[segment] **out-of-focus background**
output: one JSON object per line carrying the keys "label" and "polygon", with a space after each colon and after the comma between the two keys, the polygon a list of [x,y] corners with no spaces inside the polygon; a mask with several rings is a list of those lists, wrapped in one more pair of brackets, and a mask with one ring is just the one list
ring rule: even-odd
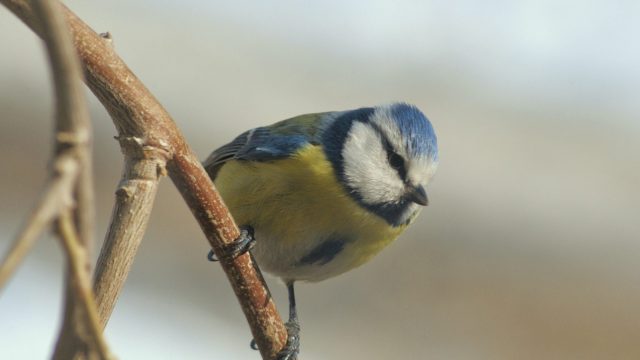
{"label": "out-of-focus background", "polygon": [[[299,312],[303,322],[303,359],[640,359],[640,130],[638,93],[640,81],[639,2],[635,1],[319,1],[111,1],[106,2],[66,1],[67,5],[97,31],[111,31],[117,51],[170,111],[201,158],[242,131],[301,113],[354,108],[399,100],[417,104],[435,124],[441,150],[441,166],[429,190],[432,203],[407,233],[366,266],[326,282],[298,286]],[[250,332],[219,265],[206,262],[207,242],[168,179],[161,187],[146,237],[105,335],[119,359],[258,359],[258,353],[249,349]],[[5,8],[0,7],[0,249],[4,253],[44,183],[50,147],[52,92],[43,49],[37,38]],[[63,269],[61,251],[51,237],[43,237],[0,297],[0,357],[6,359],[40,359],[49,357],[60,320]],[[112,123],[98,102],[90,97],[94,122],[99,238],[104,236],[122,163]],[[286,296],[282,285],[269,279],[282,313],[286,313]]]}

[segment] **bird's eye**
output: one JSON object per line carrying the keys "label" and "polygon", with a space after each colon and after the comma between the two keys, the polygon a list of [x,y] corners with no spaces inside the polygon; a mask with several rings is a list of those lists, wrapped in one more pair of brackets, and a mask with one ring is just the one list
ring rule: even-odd
{"label": "bird's eye", "polygon": [[404,160],[401,156],[394,152],[389,152],[388,157],[389,164],[395,169],[399,171],[403,170],[404,168]]}

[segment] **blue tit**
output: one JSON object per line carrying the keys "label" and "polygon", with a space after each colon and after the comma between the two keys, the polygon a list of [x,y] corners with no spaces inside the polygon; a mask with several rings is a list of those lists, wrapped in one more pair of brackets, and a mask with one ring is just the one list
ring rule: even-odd
{"label": "blue tit", "polygon": [[288,287],[290,304],[289,330],[298,329],[293,283],[297,281],[317,282],[343,273],[364,264],[400,235],[428,203],[426,188],[438,166],[438,151],[436,135],[430,121],[414,106],[403,103],[349,110],[301,115],[268,126],[251,129],[213,152],[204,162],[205,167],[238,224],[254,228],[256,242],[252,253],[261,269],[282,279]]}

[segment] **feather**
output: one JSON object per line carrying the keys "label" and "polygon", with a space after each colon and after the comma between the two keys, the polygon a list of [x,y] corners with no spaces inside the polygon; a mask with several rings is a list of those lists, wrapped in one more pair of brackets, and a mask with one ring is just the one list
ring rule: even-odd
{"label": "feather", "polygon": [[232,141],[216,150],[203,162],[204,166],[211,178],[215,180],[218,172],[222,165],[230,160],[258,161],[259,162],[275,160],[289,157],[302,147],[308,144],[318,144],[317,135],[320,129],[324,113],[317,114],[307,114],[281,121],[270,126],[254,128],[241,134]]}

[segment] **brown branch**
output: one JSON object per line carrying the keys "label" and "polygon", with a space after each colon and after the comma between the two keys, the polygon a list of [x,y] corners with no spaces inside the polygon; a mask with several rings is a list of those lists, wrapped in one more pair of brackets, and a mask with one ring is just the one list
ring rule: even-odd
{"label": "brown branch", "polygon": [[[215,252],[219,253],[224,244],[232,242],[240,233],[209,178],[170,116],[107,43],[70,11],[66,10],[67,19],[71,27],[75,45],[84,66],[87,83],[111,115],[121,138],[140,138],[140,146],[157,149],[166,155],[167,167],[169,174],[196,218]],[[286,343],[286,330],[264,283],[249,255],[245,254],[232,261],[221,263],[238,298],[263,358],[271,360]],[[43,35],[40,28],[35,22],[26,0],[0,0],[38,34]]]}
{"label": "brown branch", "polygon": [[165,173],[164,164],[164,155],[150,148],[142,152],[137,151],[142,148],[137,138],[120,138],[120,142],[125,154],[125,162],[123,174],[116,193],[116,203],[113,210],[110,226],[97,263],[94,284],[94,288],[99,315],[102,326],[106,325],[129,272],[138,248],[141,242],[146,229],[161,175]]}

